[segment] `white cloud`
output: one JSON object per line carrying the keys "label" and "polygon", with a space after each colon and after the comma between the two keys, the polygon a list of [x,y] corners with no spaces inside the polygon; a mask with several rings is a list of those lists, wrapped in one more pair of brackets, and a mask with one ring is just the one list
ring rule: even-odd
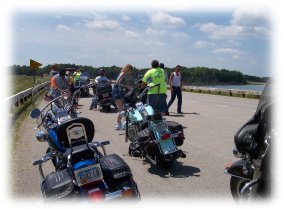
{"label": "white cloud", "polygon": [[232,59],[237,60],[239,60],[243,58],[239,55],[234,55],[233,54]]}
{"label": "white cloud", "polygon": [[125,37],[130,38],[139,38],[140,37],[136,32],[127,30],[126,32],[125,30]]}
{"label": "white cloud", "polygon": [[248,37],[258,37],[265,38],[271,35],[270,27],[270,23],[268,11],[262,7],[243,7],[245,8],[240,8],[234,11],[229,25],[220,25],[213,23],[206,23],[198,26],[200,31],[207,33],[211,38],[216,39],[232,39]]}
{"label": "white cloud", "polygon": [[250,54],[247,52],[231,48],[219,48],[212,51],[212,53],[216,54],[227,55],[232,56],[230,57],[234,60],[238,60],[242,59],[242,55]]}
{"label": "white cloud", "polygon": [[131,20],[130,19],[130,17],[128,15],[124,14],[122,16],[122,20],[127,21]]}
{"label": "white cloud", "polygon": [[146,29],[145,32],[147,34],[157,36],[161,36],[167,33],[166,30],[157,30],[150,27]]}
{"label": "white cloud", "polygon": [[219,48],[214,50],[211,52],[216,54],[219,53],[230,54],[234,54],[239,55],[248,54],[248,53],[243,51],[231,48]]}
{"label": "white cloud", "polygon": [[215,24],[210,22],[210,23],[203,24],[199,26],[199,29],[203,32],[208,33],[210,37],[214,39],[229,38],[233,38],[238,37],[242,35],[244,31],[243,27],[234,25],[229,26],[219,25]]}
{"label": "white cloud", "polygon": [[177,39],[184,38],[182,39],[190,38],[188,34],[184,32],[174,32],[172,36],[174,38],[179,38]]}
{"label": "white cloud", "polygon": [[252,26],[258,26],[260,25],[265,26],[269,25],[269,15],[267,9],[263,7],[243,7],[235,10],[234,14],[233,12],[233,17],[231,21],[232,26],[233,25]]}
{"label": "white cloud", "polygon": [[88,21],[88,19],[85,23],[85,25],[87,28],[96,29],[103,29],[112,30],[119,29],[120,27],[120,23],[114,20],[109,19],[106,17],[101,15],[97,15],[95,19],[92,21]]}
{"label": "white cloud", "polygon": [[195,42],[196,49],[197,48],[204,48],[214,46],[214,43],[207,42],[205,41],[199,40]]}
{"label": "white cloud", "polygon": [[56,26],[56,30],[59,31],[70,31],[71,29],[71,28],[65,25],[60,24]]}
{"label": "white cloud", "polygon": [[167,27],[180,27],[185,25],[186,24],[185,20],[179,17],[175,17],[161,11],[159,11],[154,13],[150,16],[150,17],[152,24],[156,26]]}

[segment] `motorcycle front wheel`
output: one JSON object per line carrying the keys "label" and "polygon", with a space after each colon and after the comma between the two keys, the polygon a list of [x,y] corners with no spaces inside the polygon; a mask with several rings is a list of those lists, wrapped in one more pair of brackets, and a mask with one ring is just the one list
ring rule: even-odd
{"label": "motorcycle front wheel", "polygon": [[[248,181],[248,180],[232,176],[230,180],[230,188],[232,196],[235,201],[239,201],[241,198],[240,193],[242,189]],[[244,198],[248,198],[249,196],[249,191],[244,194]]]}

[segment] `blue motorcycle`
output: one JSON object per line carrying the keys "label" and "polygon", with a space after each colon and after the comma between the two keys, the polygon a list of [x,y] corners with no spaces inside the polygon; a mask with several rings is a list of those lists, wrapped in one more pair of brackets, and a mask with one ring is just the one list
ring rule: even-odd
{"label": "blue motorcycle", "polygon": [[186,156],[182,150],[177,147],[182,145],[185,139],[182,126],[176,122],[172,121],[168,121],[159,113],[155,113],[151,106],[142,102],[143,97],[152,87],[159,87],[159,84],[151,86],[147,86],[139,96],[137,88],[132,89],[124,98],[125,113],[123,113],[125,120],[124,126],[125,128],[125,141],[130,141],[129,150],[129,155],[136,156],[149,160],[153,165],[160,165],[166,168],[171,168],[174,161],[180,157],[185,158]]}
{"label": "blue motorcycle", "polygon": [[[37,133],[37,140],[41,142],[48,142],[48,148],[46,154],[39,160],[33,161],[33,165],[38,165],[40,174],[42,179],[41,186],[42,195],[45,200],[55,200],[69,198],[80,198],[80,200],[95,201],[106,201],[112,199],[140,199],[140,194],[129,167],[119,155],[115,154],[106,155],[105,145],[109,145],[109,141],[93,141],[95,130],[93,122],[89,118],[81,117],[71,118],[68,114],[68,110],[54,110],[54,106],[58,98],[51,101],[41,109],[36,108],[29,114],[32,118],[37,119],[38,124],[37,129],[43,126],[44,130]],[[45,176],[42,166],[45,162],[52,160],[55,170]]]}

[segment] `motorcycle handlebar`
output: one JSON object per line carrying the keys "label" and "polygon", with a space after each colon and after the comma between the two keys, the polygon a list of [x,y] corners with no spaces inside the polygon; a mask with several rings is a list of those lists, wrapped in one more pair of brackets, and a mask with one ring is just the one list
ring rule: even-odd
{"label": "motorcycle handlebar", "polygon": [[150,86],[147,86],[138,97],[138,99],[142,98],[149,90],[155,87],[159,87],[160,85],[160,83]]}

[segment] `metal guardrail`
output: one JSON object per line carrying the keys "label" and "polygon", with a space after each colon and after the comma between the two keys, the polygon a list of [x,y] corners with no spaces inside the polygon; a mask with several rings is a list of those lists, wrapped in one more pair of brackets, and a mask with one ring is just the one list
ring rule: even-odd
{"label": "metal guardrail", "polygon": [[4,103],[10,107],[14,107],[13,106],[17,107],[24,103],[28,98],[33,96],[35,94],[40,91],[44,88],[50,84],[50,82],[47,82],[40,84],[33,88],[29,88],[14,95],[10,96],[4,100]]}
{"label": "metal guardrail", "polygon": [[233,89],[229,89],[213,88],[200,87],[194,86],[183,86],[183,89],[188,91],[191,92],[208,93],[212,94],[215,93],[220,94],[218,95],[225,93],[223,94],[231,96],[236,95],[241,95],[239,96],[244,97],[248,96],[253,95],[257,98],[260,98],[261,94],[261,91],[242,90]]}

